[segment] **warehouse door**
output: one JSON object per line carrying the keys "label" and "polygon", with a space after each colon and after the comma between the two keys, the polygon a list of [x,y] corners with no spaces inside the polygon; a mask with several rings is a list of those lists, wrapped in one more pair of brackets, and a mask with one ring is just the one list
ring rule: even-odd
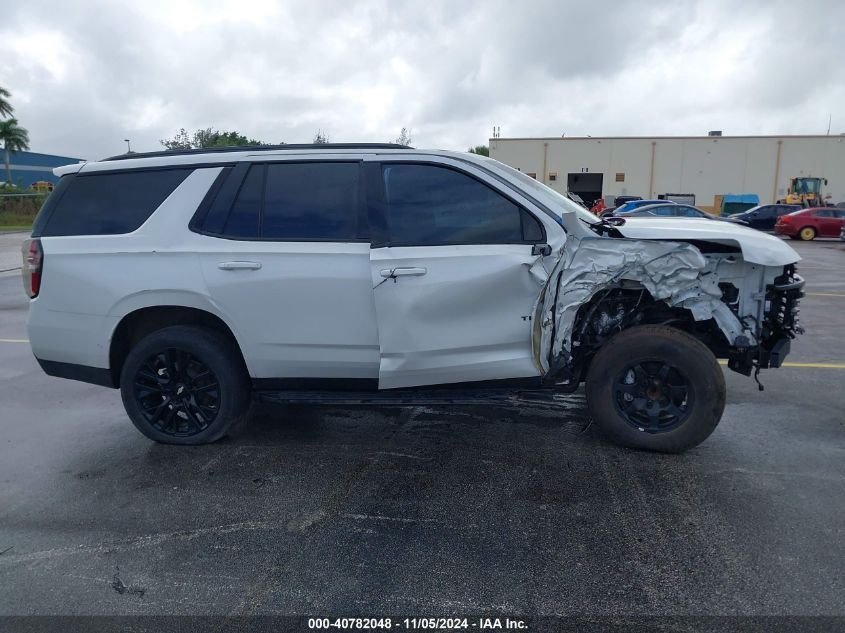
{"label": "warehouse door", "polygon": [[579,195],[589,207],[602,196],[603,173],[568,173],[567,187],[570,192]]}

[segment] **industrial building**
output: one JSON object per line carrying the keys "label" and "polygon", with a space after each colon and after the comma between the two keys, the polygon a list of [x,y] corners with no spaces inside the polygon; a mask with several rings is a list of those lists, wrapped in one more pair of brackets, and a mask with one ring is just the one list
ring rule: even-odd
{"label": "industrial building", "polygon": [[[54,183],[58,182],[58,177],[54,176],[52,170],[56,167],[80,162],[84,159],[23,151],[10,153],[11,183],[23,189],[29,188],[35,182],[43,181]],[[0,167],[0,181],[5,181],[6,177],[5,165],[3,163]]]}
{"label": "industrial building", "polygon": [[668,194],[695,194],[695,206],[711,212],[719,212],[723,195],[730,194],[756,194],[761,204],[784,199],[792,177],[807,176],[826,178],[828,183],[822,187],[822,198],[830,203],[845,201],[845,135],[759,136],[723,136],[717,131],[705,136],[671,137],[571,137],[549,138],[490,138],[489,143],[491,157],[531,175],[559,192],[569,191],[577,194],[589,205],[602,196],[606,199],[621,195],[636,195],[649,200]]}

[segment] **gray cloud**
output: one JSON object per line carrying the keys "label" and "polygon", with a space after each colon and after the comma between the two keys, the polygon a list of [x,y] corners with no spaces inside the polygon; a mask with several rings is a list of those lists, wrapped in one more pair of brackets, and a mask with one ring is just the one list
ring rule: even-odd
{"label": "gray cloud", "polygon": [[823,133],[832,114],[835,132],[845,131],[845,6],[838,2],[732,1],[575,2],[549,1],[393,2],[386,0],[351,2],[156,2],[139,3],[81,2],[31,2],[6,7],[0,30],[0,84],[11,89],[18,119],[30,130],[33,150],[94,158],[122,151],[127,136],[138,150],[159,149],[158,139],[173,135],[179,128],[220,127],[269,141],[308,142],[319,127],[337,141],[387,141],[404,126],[412,128],[416,146],[462,149],[487,140],[493,124],[500,125],[504,136],[652,134],[698,134],[717,127],[728,133]]}

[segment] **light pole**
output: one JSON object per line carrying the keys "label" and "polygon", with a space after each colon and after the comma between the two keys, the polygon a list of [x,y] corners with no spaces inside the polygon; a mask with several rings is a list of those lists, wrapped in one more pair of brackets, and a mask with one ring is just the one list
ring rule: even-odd
{"label": "light pole", "polygon": [[130,139],[124,139],[124,140],[127,144],[127,153],[131,153],[131,150]]}

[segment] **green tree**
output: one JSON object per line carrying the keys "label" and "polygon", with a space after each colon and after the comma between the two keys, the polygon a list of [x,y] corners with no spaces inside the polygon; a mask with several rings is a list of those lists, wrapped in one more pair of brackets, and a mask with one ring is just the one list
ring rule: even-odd
{"label": "green tree", "polygon": [[250,138],[235,131],[222,131],[210,128],[200,129],[190,135],[183,127],[172,139],[163,139],[159,142],[166,148],[171,150],[194,149],[235,146],[253,146],[268,145],[265,142]]}
{"label": "green tree", "polygon": [[318,129],[318,130],[312,142],[314,144],[326,144],[330,143],[329,135],[323,132],[323,131]]}
{"label": "green tree", "polygon": [[259,140],[250,138],[232,130],[231,132],[220,132],[218,137],[215,140],[215,146],[257,146],[268,145],[270,144]]}
{"label": "green tree", "polygon": [[11,116],[14,109],[8,100],[11,96],[11,93],[6,89],[0,86],[0,117],[5,116]]}
{"label": "green tree", "polygon": [[399,145],[410,146],[412,141],[411,130],[407,128],[403,127],[400,132],[399,136],[392,142]]}
{"label": "green tree", "polygon": [[485,145],[478,145],[467,150],[468,152],[480,155],[489,157],[489,147]]}
{"label": "green tree", "polygon": [[171,139],[161,139],[160,142],[163,146],[170,150],[174,150],[189,149],[193,148],[192,140],[187,131],[182,127],[179,132]]}
{"label": "green tree", "polygon": [[19,126],[17,119],[10,119],[0,122],[0,141],[2,141],[4,146],[4,155],[6,179],[7,186],[12,182],[11,178],[10,157],[11,152],[20,151],[24,151],[29,149],[29,139],[27,130]]}

